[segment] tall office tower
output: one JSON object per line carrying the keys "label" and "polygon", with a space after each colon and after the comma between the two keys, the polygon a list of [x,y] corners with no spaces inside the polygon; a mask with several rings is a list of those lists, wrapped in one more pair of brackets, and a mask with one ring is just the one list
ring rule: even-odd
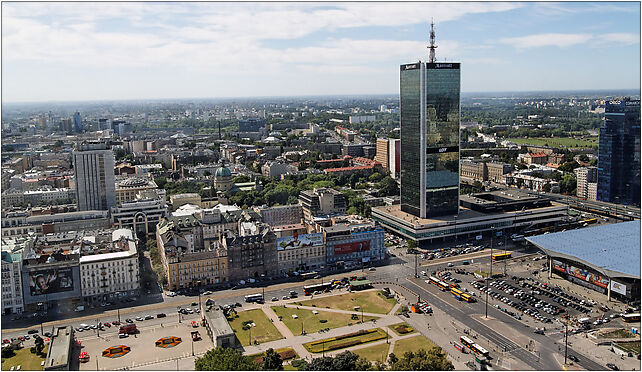
{"label": "tall office tower", "polygon": [[81,116],[79,112],[77,112],[73,115],[74,133],[79,133],[81,132],[83,128],[82,125],[82,121]]}
{"label": "tall office tower", "polygon": [[[425,63],[420,61],[412,64],[400,65],[401,160],[401,210],[422,218],[458,213],[459,197],[459,134],[460,112],[460,63],[439,63],[431,62]],[[434,59],[434,33],[431,32],[431,59]]]}
{"label": "tall office tower", "polygon": [[108,210],[112,207],[116,207],[116,201],[114,175],[114,155],[112,150],[106,143],[98,142],[84,142],[79,144],[73,154],[75,185],[78,209],[79,211],[90,210]]}
{"label": "tall office tower", "polygon": [[597,200],[619,203],[640,205],[640,100],[626,99],[608,101],[605,106],[605,119],[599,131],[598,171]]}

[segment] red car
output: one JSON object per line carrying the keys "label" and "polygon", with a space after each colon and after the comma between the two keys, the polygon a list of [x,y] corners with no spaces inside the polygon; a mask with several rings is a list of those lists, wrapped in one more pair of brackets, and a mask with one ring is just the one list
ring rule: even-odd
{"label": "red car", "polygon": [[104,325],[104,326],[109,327],[111,327],[111,324],[109,322],[105,322]]}
{"label": "red car", "polygon": [[11,341],[8,339],[3,339],[2,343],[5,344],[3,343],[8,343]]}

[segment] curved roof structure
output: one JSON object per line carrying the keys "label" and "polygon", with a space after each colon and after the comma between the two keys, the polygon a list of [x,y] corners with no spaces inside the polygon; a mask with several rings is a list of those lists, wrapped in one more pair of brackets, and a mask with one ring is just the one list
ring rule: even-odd
{"label": "curved roof structure", "polygon": [[222,166],[218,168],[215,173],[215,177],[231,177],[232,175],[231,171],[226,167]]}
{"label": "curved roof structure", "polygon": [[543,250],[548,255],[581,263],[609,277],[626,277],[640,280],[640,220],[593,227],[535,236],[526,238],[526,240]]}

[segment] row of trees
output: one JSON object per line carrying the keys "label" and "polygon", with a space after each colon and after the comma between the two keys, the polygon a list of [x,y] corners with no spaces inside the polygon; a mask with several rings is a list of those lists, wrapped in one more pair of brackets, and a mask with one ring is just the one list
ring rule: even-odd
{"label": "row of trees", "polygon": [[[390,354],[386,364],[381,362],[371,362],[349,351],[342,352],[333,357],[329,356],[313,359],[309,362],[302,360],[293,361],[291,365],[302,371],[363,371],[374,370],[407,371],[438,370],[449,371],[454,370],[453,364],[448,360],[445,352],[439,347],[432,347],[427,350],[421,349],[416,352],[406,352],[399,358],[394,353]],[[195,360],[195,370],[199,371],[222,370],[245,370],[249,371],[260,370],[283,370],[283,362],[279,354],[271,348],[267,350],[263,356],[261,363],[256,363],[253,357],[243,355],[240,350],[228,348],[215,348]]]}

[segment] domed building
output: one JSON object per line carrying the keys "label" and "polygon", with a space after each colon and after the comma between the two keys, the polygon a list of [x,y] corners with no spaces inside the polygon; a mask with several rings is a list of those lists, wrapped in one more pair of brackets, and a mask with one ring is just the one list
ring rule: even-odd
{"label": "domed building", "polygon": [[235,185],[232,178],[232,174],[228,167],[222,165],[215,171],[214,180],[214,186],[216,190],[226,193],[233,189]]}

